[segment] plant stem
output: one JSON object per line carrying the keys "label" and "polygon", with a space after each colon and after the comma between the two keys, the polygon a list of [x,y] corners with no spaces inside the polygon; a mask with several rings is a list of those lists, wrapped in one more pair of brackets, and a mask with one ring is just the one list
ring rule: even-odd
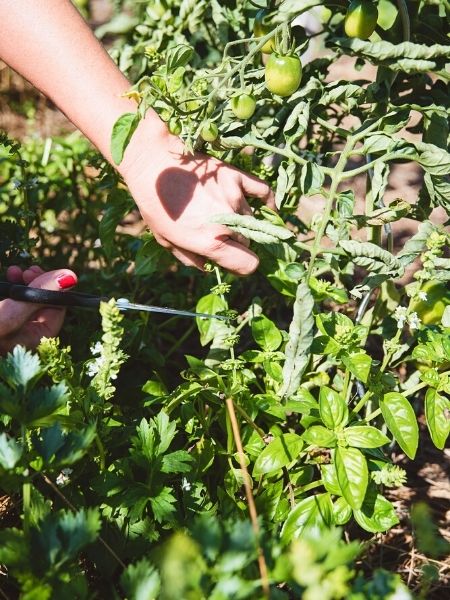
{"label": "plant stem", "polygon": [[244,484],[248,505],[250,518],[255,536],[258,556],[258,562],[262,585],[263,589],[264,597],[270,599],[270,590],[267,567],[262,549],[259,541],[260,533],[258,518],[251,485],[251,479],[247,469],[245,455],[243,448],[237,419],[232,398],[228,397],[226,400],[226,405],[232,428],[235,442],[239,458],[240,466],[244,476]]}
{"label": "plant stem", "polygon": [[371,421],[372,420],[381,414],[381,408],[377,408],[376,410],[371,413],[367,416],[366,416],[364,420],[367,422]]}
{"label": "plant stem", "polygon": [[364,406],[374,393],[369,390],[368,390],[360,400],[353,410],[351,411],[356,414],[364,407]]}
{"label": "plant stem", "polygon": [[319,252],[321,241],[328,223],[333,206],[338,186],[340,182],[343,171],[348,159],[348,156],[357,140],[356,137],[349,138],[344,147],[332,175],[332,181],[328,195],[324,212],[319,229],[316,235],[311,252],[306,281],[309,282],[314,266],[315,260]]}

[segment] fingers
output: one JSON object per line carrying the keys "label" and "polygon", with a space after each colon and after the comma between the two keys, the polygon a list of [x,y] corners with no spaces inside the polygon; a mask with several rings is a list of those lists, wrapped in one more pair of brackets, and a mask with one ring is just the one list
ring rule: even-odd
{"label": "fingers", "polygon": [[[9,336],[16,331],[16,343],[22,343],[26,344],[29,339],[28,333],[24,331],[21,338],[20,330],[44,310],[42,306],[37,304],[22,302],[6,299],[0,303],[0,337]],[[62,291],[71,287],[76,284],[77,280],[75,273],[68,269],[61,269],[44,273],[38,266],[27,270],[22,273],[22,282],[30,280],[31,287],[56,291]],[[51,309],[46,309],[45,330],[52,331],[58,331],[62,324],[65,310],[57,308]],[[17,276],[17,271],[13,269],[12,274],[13,277]]]}
{"label": "fingers", "polygon": [[12,283],[20,284],[23,283],[22,274],[22,270],[20,267],[16,266],[11,266],[7,268],[6,276],[8,281]]}
{"label": "fingers", "polygon": [[215,262],[220,266],[237,275],[249,275],[257,269],[259,262],[258,257],[248,248],[228,235],[218,240],[216,244],[207,255],[207,258]]}
{"label": "fingers", "polygon": [[207,261],[205,257],[196,254],[175,246],[172,246],[171,249],[172,254],[182,263],[186,266],[194,267],[200,270],[204,271],[204,266]]}
{"label": "fingers", "polygon": [[272,210],[276,210],[275,199],[274,193],[268,185],[268,184],[258,178],[248,174],[242,173],[241,176],[241,181],[242,187],[246,195],[259,198]]}
{"label": "fingers", "polygon": [[77,282],[77,277],[75,273],[68,269],[59,269],[54,271],[42,272],[31,280],[31,287],[56,291],[62,291],[72,288]]}
{"label": "fingers", "polygon": [[27,269],[22,273],[23,281],[26,285],[28,285],[35,279],[39,276],[43,274],[44,272],[39,266],[35,265],[34,265]]}

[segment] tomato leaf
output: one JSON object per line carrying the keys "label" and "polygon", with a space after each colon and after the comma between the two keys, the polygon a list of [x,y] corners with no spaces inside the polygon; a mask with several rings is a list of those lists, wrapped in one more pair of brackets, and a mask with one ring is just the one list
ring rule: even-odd
{"label": "tomato leaf", "polygon": [[134,113],[126,113],[120,116],[113,126],[111,140],[111,153],[113,160],[116,165],[119,165],[122,161],[125,150],[130,140],[132,135],[136,129],[140,119],[138,114]]}

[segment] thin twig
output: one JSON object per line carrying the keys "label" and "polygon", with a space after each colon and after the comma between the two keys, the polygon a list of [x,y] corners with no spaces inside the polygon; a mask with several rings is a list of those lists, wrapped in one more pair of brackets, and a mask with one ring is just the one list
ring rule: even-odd
{"label": "thin twig", "polygon": [[270,589],[266,561],[259,541],[260,531],[257,513],[252,490],[250,476],[248,472],[237,419],[232,398],[228,397],[226,400],[226,406],[229,415],[237,450],[239,458],[240,466],[244,476],[244,484],[248,505],[250,517],[255,536],[258,555],[258,563],[264,595],[266,598],[270,598]]}
{"label": "thin twig", "polygon": [[[52,489],[64,502],[69,508],[75,512],[77,512],[77,508],[69,501],[61,491],[46,475],[42,474],[42,477],[44,480]],[[125,564],[106,541],[99,535],[98,539],[109,553],[113,556],[123,569],[127,568]]]}

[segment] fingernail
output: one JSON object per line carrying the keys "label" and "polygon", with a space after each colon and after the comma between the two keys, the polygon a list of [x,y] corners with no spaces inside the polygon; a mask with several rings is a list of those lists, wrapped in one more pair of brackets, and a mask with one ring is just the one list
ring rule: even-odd
{"label": "fingernail", "polygon": [[60,288],[62,289],[66,289],[73,286],[77,283],[77,281],[74,276],[70,275],[62,275],[58,277],[57,276],[57,281]]}

